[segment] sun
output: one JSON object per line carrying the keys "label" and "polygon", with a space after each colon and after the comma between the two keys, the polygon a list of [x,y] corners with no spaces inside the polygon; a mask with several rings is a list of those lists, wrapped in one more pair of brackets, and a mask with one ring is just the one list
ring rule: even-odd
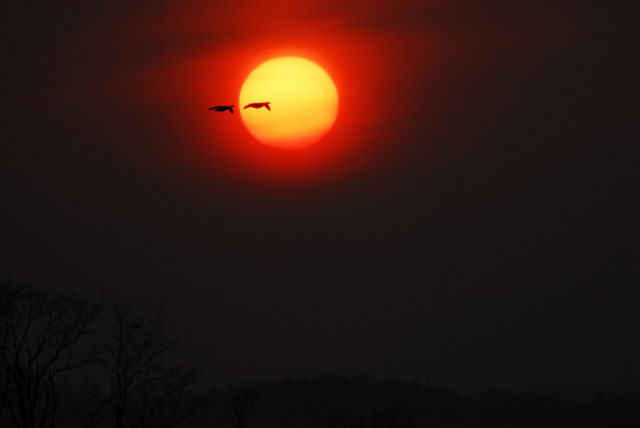
{"label": "sun", "polygon": [[[327,72],[314,62],[299,57],[287,56],[271,59],[261,64],[248,75],[240,91],[239,102],[242,120],[249,131],[256,139],[265,144],[279,149],[294,150],[308,147],[316,142],[329,131],[336,119],[338,108],[338,94],[336,86]],[[241,108],[251,103],[263,103],[269,101],[270,111],[265,108]]]}

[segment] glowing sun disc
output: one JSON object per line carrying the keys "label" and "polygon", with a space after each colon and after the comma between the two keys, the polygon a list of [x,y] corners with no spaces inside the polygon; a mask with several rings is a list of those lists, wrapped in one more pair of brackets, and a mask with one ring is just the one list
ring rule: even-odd
{"label": "glowing sun disc", "polygon": [[329,74],[314,62],[298,57],[276,57],[263,63],[253,70],[246,79],[240,91],[239,100],[240,107],[253,103],[270,102],[271,111],[261,108],[240,109],[242,119],[249,132],[262,143],[277,148],[289,150],[304,148],[318,141],[331,127],[336,119],[338,107],[338,95],[336,87]]}

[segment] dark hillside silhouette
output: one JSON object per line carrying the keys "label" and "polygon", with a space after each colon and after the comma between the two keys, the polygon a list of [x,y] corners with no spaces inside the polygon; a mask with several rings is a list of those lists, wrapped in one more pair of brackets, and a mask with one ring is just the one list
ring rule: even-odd
{"label": "dark hillside silhouette", "polygon": [[[468,395],[461,395],[446,389],[435,387],[427,383],[377,380],[370,376],[348,376],[324,375],[306,379],[254,384],[253,388],[261,392],[253,407],[245,428],[298,428],[431,428],[458,427],[470,428],[547,427],[566,428],[637,427],[640,420],[636,410],[640,404],[637,399],[630,396],[595,397],[585,401],[577,401],[555,397],[505,391],[486,391]],[[228,404],[237,393],[236,389],[226,390],[214,390],[207,396],[206,405],[194,420],[194,427],[219,426],[233,426],[237,424],[236,416]]]}
{"label": "dark hillside silhouette", "polygon": [[[260,383],[253,386],[261,391],[260,398],[256,401],[246,428],[301,428],[424,428],[465,427],[496,428],[521,427],[542,428],[552,426],[558,428],[637,427],[640,420],[636,410],[640,404],[637,398],[626,396],[596,397],[587,401],[576,401],[560,398],[505,391],[488,391],[467,395],[462,395],[426,383],[376,380],[370,376],[348,376],[325,375],[307,379]],[[215,426],[234,426],[235,418],[227,404],[236,391],[212,391],[207,398],[207,404],[199,415],[194,426],[205,426],[212,421]]]}

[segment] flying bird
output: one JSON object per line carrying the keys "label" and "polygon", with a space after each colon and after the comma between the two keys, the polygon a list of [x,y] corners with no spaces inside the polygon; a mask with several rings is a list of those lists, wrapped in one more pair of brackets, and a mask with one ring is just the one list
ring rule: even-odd
{"label": "flying bird", "polygon": [[233,108],[236,106],[232,105],[221,105],[219,106],[210,107],[208,110],[211,110],[219,112],[229,111],[232,115],[234,112]]}
{"label": "flying bird", "polygon": [[245,109],[249,108],[249,107],[258,109],[259,108],[264,107],[268,110],[271,111],[270,105],[269,107],[270,102],[261,102],[259,103],[250,103],[243,107],[243,109]]}

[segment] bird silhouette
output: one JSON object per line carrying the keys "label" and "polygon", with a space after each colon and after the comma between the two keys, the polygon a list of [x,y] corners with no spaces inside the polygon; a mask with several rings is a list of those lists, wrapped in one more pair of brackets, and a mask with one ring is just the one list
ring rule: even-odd
{"label": "bird silhouette", "polygon": [[259,103],[250,103],[243,107],[243,109],[245,109],[249,108],[249,107],[258,109],[259,108],[264,107],[268,110],[271,111],[270,105],[269,107],[270,102],[261,102]]}
{"label": "bird silhouette", "polygon": [[232,115],[234,112],[233,108],[236,106],[232,105],[220,105],[218,106],[211,107],[207,110],[212,110],[218,112],[220,112],[229,111]]}

